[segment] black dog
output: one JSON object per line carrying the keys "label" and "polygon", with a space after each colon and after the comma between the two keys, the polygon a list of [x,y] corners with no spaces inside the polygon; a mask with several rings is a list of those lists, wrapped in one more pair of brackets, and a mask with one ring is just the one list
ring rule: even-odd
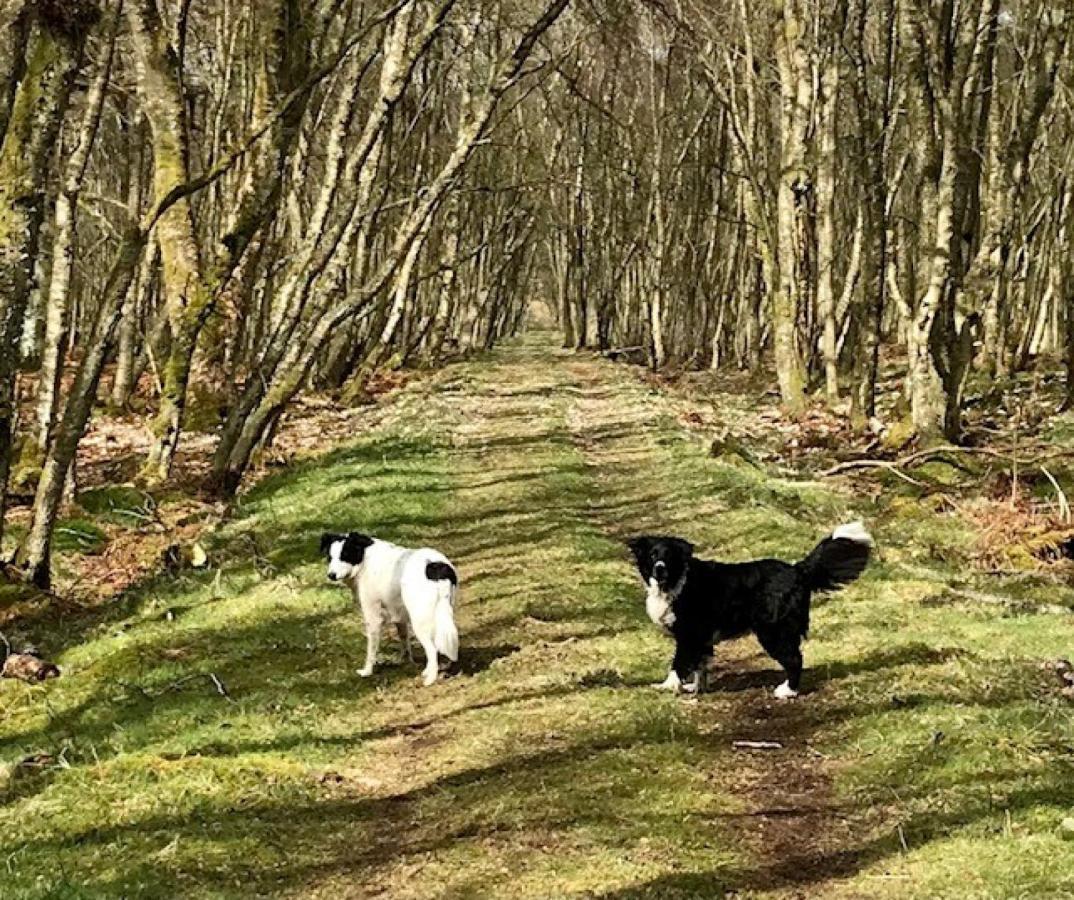
{"label": "black dog", "polygon": [[674,690],[698,691],[702,686],[706,665],[714,650],[714,644],[753,632],[764,649],[786,670],[787,680],[776,689],[775,695],[783,700],[797,695],[803,665],[799,642],[808,634],[811,593],[832,590],[856,580],[869,560],[873,540],[859,521],[838,527],[830,537],[823,539],[805,559],[793,565],[773,558],[741,563],[722,563],[695,559],[691,543],[674,537],[642,536],[628,542],[648,591],[645,605],[650,618],[675,638],[676,648],[668,678],[659,687]]}

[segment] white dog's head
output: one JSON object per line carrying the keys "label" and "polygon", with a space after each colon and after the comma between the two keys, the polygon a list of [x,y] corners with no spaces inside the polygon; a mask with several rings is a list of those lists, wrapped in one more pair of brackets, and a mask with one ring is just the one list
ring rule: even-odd
{"label": "white dog's head", "polygon": [[321,536],[320,547],[321,552],[328,560],[327,577],[331,580],[345,580],[352,577],[363,560],[366,548],[374,543],[374,539],[361,533],[352,532],[348,534],[325,533]]}

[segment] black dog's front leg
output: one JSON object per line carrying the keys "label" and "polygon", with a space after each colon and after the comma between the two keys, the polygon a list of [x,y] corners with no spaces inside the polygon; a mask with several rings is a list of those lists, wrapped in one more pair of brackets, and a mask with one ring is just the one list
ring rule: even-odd
{"label": "black dog's front leg", "polygon": [[704,644],[676,637],[675,653],[672,661],[671,668],[665,681],[655,686],[659,688],[670,690],[683,690],[697,693],[704,678],[703,670],[706,657],[711,655],[711,648]]}

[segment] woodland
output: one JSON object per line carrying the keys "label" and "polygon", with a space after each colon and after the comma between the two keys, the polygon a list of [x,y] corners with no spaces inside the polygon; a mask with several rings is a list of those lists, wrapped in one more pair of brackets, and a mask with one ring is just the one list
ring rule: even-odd
{"label": "woodland", "polygon": [[[1070,897],[1074,889],[1074,254],[1074,0],[0,0],[0,894],[5,898],[360,897],[658,898]],[[671,644],[650,622],[625,540],[642,533],[683,535],[709,559],[800,558],[837,525],[860,519],[877,540],[862,580],[814,603],[802,696],[775,700],[779,672],[752,640],[719,643],[706,694],[689,698],[651,689],[666,674]],[[318,536],[351,531],[444,551],[459,573],[460,660],[427,689],[405,657],[360,677],[364,633],[351,595],[326,580]]]}
{"label": "woodland", "polygon": [[[787,415],[826,403],[857,429],[890,429],[923,442],[962,442],[970,376],[987,378],[992,392],[1046,358],[1074,400],[1074,93],[1069,2],[777,2],[443,3],[279,0],[4,2],[0,107],[0,523],[27,501],[32,513],[10,561],[15,573],[47,587],[54,527],[73,487],[80,444],[96,414],[135,414],[149,438],[133,483],[152,490],[167,482],[193,419],[218,418],[200,490],[231,497],[301,391],[332,392],[344,403],[360,402],[376,372],[437,365],[518,332],[536,302],[552,307],[568,346],[630,353],[652,369],[773,370]],[[878,418],[882,362],[897,367],[902,396]]]}

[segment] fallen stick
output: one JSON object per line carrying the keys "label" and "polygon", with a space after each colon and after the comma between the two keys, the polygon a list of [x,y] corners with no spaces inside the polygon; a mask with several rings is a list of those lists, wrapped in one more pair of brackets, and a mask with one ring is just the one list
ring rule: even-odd
{"label": "fallen stick", "polygon": [[1017,607],[1024,610],[1028,614],[1067,615],[1071,614],[1071,609],[1062,605],[1045,603],[1035,604],[1031,602],[1022,604],[1017,598],[967,589],[948,587],[944,590],[948,597],[984,604],[1008,607]]}
{"label": "fallen stick", "polygon": [[863,460],[854,460],[838,464],[820,473],[820,477],[829,477],[852,469],[875,468],[882,468],[899,478],[918,487],[928,487],[923,483],[913,478],[902,471],[898,462],[894,462],[882,460]]}
{"label": "fallen stick", "polygon": [[782,743],[774,741],[735,740],[732,745],[734,749],[759,750],[774,750],[783,749]]}
{"label": "fallen stick", "polygon": [[221,696],[230,701],[232,700],[225,686],[215,673],[210,673],[210,677],[218,692]]}
{"label": "fallen stick", "polygon": [[850,470],[864,468],[884,468],[898,475],[903,474],[899,470],[940,456],[961,454],[983,456],[1022,466],[1033,466],[1052,459],[1074,456],[1074,451],[1062,449],[1043,454],[1035,458],[1021,458],[1001,451],[983,447],[961,447],[953,445],[944,445],[920,450],[893,461],[864,458],[841,462],[821,472],[819,477],[828,477]]}

